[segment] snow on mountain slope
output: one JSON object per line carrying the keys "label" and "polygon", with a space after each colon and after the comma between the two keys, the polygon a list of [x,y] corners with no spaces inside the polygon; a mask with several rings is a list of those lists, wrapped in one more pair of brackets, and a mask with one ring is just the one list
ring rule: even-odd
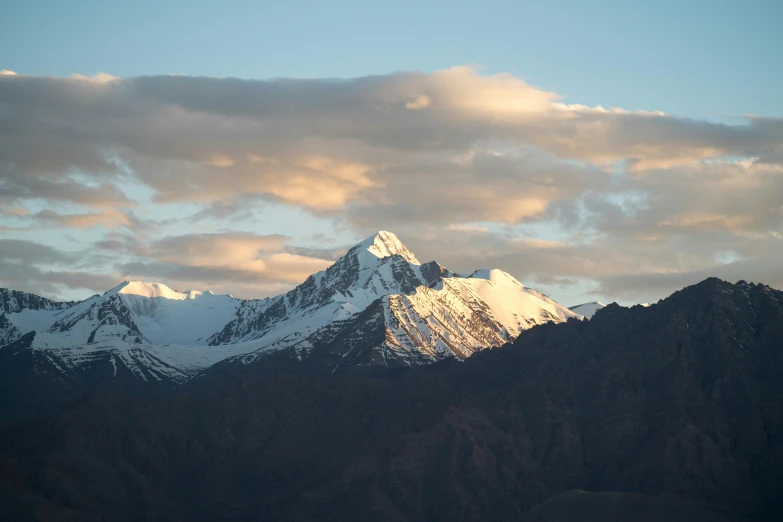
{"label": "snow on mountain slope", "polygon": [[[265,345],[256,352],[234,359],[245,364],[270,356],[276,350],[291,349],[298,360],[318,352],[335,369],[345,364],[345,358],[355,364],[420,364],[448,357],[464,358],[481,349],[499,346],[517,337],[520,331],[550,321],[558,322],[581,317],[542,294],[523,285],[509,274],[500,270],[479,270],[465,277],[450,272],[436,263],[421,265],[408,261],[416,258],[397,240],[386,235],[383,243],[395,245],[388,257],[374,259],[378,237],[369,238],[352,249],[325,272],[316,274],[286,300],[285,296],[268,305],[267,312],[275,308],[280,310],[277,321],[271,320],[266,327],[239,339],[257,339]],[[323,298],[308,301],[318,303],[315,309],[297,310],[286,305],[298,292],[321,293]],[[396,252],[407,252],[405,258]]]}
{"label": "snow on mountain slope", "polygon": [[551,321],[562,322],[572,317],[578,318],[579,314],[569,310],[545,295],[531,288],[526,287],[508,274],[499,270],[492,270],[497,273],[493,278],[487,279],[473,277],[463,280],[448,280],[443,282],[461,283],[477,294],[488,306],[493,317],[509,331],[518,331],[526,329],[534,325]]}
{"label": "snow on mountain slope", "polygon": [[30,349],[43,353],[51,363],[62,368],[77,371],[81,368],[103,362],[110,364],[115,371],[118,363],[143,381],[170,379],[176,382],[183,382],[199,371],[227,358],[258,350],[259,343],[243,343],[232,345],[215,346],[172,344],[142,344],[117,337],[89,343],[70,346],[61,346],[61,342],[46,333],[35,333],[29,345]]}
{"label": "snow on mountain slope", "polygon": [[34,331],[39,333],[39,342],[45,342],[47,346],[72,346],[115,339],[123,339],[135,343],[153,344],[168,343],[191,344],[205,344],[208,337],[221,329],[234,318],[237,309],[242,301],[229,296],[197,291],[179,292],[159,283],[149,283],[138,281],[126,281],[101,295],[93,297],[64,309],[26,309],[8,315],[8,319],[23,333]]}
{"label": "snow on mountain slope", "polygon": [[79,303],[73,302],[58,302],[37,295],[9,289],[0,288],[0,347],[16,340],[26,333],[32,331],[42,331],[48,329],[54,322],[57,315]]}
{"label": "snow on mountain slope", "polygon": [[73,346],[113,339],[119,339],[138,344],[149,344],[149,340],[140,332],[129,310],[119,295],[110,291],[102,296],[89,299],[56,316],[56,321],[47,331],[36,336],[36,341],[45,338],[46,346]]}
{"label": "snow on mountain slope", "polygon": [[379,258],[383,258],[398,255],[410,263],[417,265],[421,264],[413,253],[408,250],[395,234],[387,231],[380,231],[357,245],[360,251],[365,250],[370,253]]}
{"label": "snow on mountain slope", "polygon": [[516,338],[522,330],[548,322],[560,322],[579,316],[532,289],[526,288],[508,276],[494,279],[446,277],[434,288],[420,287],[411,295],[392,295],[382,298],[385,334],[382,342],[372,348],[378,352],[377,363],[386,363],[390,358],[405,364],[419,364],[451,357],[465,358],[482,349],[500,346]]}
{"label": "snow on mountain slope", "polygon": [[11,314],[7,314],[10,321],[15,325],[24,333],[32,331],[40,332],[48,330],[56,321],[58,316],[67,313],[68,309],[64,310],[38,310],[27,309]]}
{"label": "snow on mountain slope", "polygon": [[481,269],[473,272],[468,278],[488,280],[496,284],[513,287],[523,287],[522,283],[506,272],[498,269]]}
{"label": "snow on mountain slope", "polygon": [[236,319],[226,325],[224,329],[209,340],[212,345],[231,343],[264,338],[270,343],[286,339],[297,342],[316,330],[333,321],[343,320],[365,309],[371,303],[384,295],[413,293],[418,287],[432,285],[449,272],[435,262],[420,264],[413,254],[390,232],[381,232],[355,246],[328,268],[311,276],[303,283],[288,293],[268,299],[243,302],[238,310]]}
{"label": "snow on mountain slope", "polygon": [[190,291],[186,292],[178,292],[160,283],[147,283],[135,281],[123,283],[117,293],[144,337],[154,344],[167,343],[192,344],[197,345],[206,344],[209,337],[219,331],[236,316],[236,312],[242,301],[227,295],[216,295],[211,292]]}
{"label": "snow on mountain slope", "polygon": [[248,347],[238,346],[226,349],[206,347],[205,338],[219,330],[233,318],[241,301],[230,296],[215,295],[210,292],[178,292],[162,284],[136,281],[126,281],[101,295],[97,295],[61,310],[37,296],[17,298],[15,302],[39,304],[38,309],[20,309],[17,313],[0,315],[0,346],[13,342],[29,332],[35,332],[28,347],[42,354],[37,360],[48,361],[46,371],[59,368],[64,371],[100,367],[111,368],[116,375],[118,364],[127,370],[128,374],[144,381],[166,379],[181,382],[197,370],[228,356],[258,349],[258,344]]}
{"label": "snow on mountain slope", "polygon": [[597,301],[595,302],[591,302],[578,305],[569,308],[571,311],[583,316],[588,319],[592,318],[595,313],[602,308],[606,306],[602,303]]}
{"label": "snow on mountain slope", "polygon": [[199,294],[191,292],[185,293],[176,291],[161,283],[151,283],[140,281],[126,281],[114,289],[118,294],[131,295],[147,298],[163,298],[171,300],[183,300],[190,299]]}

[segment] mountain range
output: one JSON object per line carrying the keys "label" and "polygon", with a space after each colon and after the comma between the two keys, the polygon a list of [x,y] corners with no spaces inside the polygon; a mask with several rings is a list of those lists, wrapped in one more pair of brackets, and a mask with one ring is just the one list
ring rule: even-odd
{"label": "mountain range", "polygon": [[[513,342],[463,358],[449,356],[429,364],[400,364],[375,371],[263,371],[268,365],[223,363],[208,378],[192,379],[173,392],[159,396],[126,393],[104,385],[35,418],[0,424],[0,516],[10,520],[135,521],[377,520],[396,521],[450,520],[455,521],[506,520],[541,522],[628,520],[679,522],[778,521],[783,513],[783,343],[783,293],[761,284],[729,283],[711,278],[647,307],[604,306],[589,320],[552,321],[520,331]],[[3,374],[3,400],[22,400],[23,372]],[[11,345],[20,357],[46,357],[47,350],[20,348],[25,335]],[[37,386],[56,391],[41,378]],[[116,380],[125,374],[118,363]]]}
{"label": "mountain range", "polygon": [[41,380],[65,382],[76,393],[99,385],[128,390],[156,390],[179,386],[197,377],[232,366],[295,367],[300,370],[332,372],[426,364],[446,358],[464,359],[479,350],[500,346],[515,339],[521,331],[545,322],[561,322],[582,316],[523,284],[502,270],[478,270],[465,276],[452,272],[436,262],[421,263],[394,234],[382,231],[351,248],[329,268],[314,275],[286,294],[258,300],[244,300],[205,291],[177,291],[157,282],[127,281],[106,292],[80,302],[58,302],[12,290],[0,290],[0,372],[26,377],[30,388],[42,387]]}
{"label": "mountain range", "polygon": [[783,292],[761,284],[706,279],[654,304],[629,307],[593,302],[567,308],[496,269],[457,274],[434,262],[422,263],[392,233],[380,232],[348,250],[336,263],[285,294],[256,301],[197,291],[177,291],[159,283],[130,281],[80,302],[59,302],[13,290],[0,290],[0,519],[33,521],[318,520],[458,521],[505,520],[544,522],[628,520],[726,522],[772,522],[783,518]]}

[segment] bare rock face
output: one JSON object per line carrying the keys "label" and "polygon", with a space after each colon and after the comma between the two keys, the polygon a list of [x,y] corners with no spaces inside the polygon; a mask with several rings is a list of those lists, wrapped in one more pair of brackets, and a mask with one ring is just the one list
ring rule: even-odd
{"label": "bare rock face", "polygon": [[[771,522],[783,519],[783,386],[783,293],[764,286],[708,279],[647,308],[608,305],[588,321],[551,322],[521,332],[513,345],[482,351],[462,361],[452,358],[421,367],[401,367],[374,374],[347,372],[341,374],[263,373],[251,365],[231,366],[208,381],[191,381],[183,391],[165,399],[148,399],[95,391],[46,419],[10,424],[0,428],[0,492],[3,509],[34,513],[38,520],[324,520],[453,521],[508,520],[548,521],[625,519]],[[343,350],[380,330],[345,328],[331,338]],[[383,307],[367,308],[366,324],[377,320]]]}

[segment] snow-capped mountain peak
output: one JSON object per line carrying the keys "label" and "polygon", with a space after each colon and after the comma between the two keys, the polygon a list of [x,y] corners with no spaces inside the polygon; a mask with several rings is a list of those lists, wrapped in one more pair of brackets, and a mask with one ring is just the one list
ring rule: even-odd
{"label": "snow-capped mountain peak", "polygon": [[484,279],[501,286],[506,286],[524,288],[524,285],[510,274],[500,269],[481,269],[473,272],[468,278],[479,279]]}
{"label": "snow-capped mountain peak", "polygon": [[115,294],[128,295],[134,295],[149,298],[163,298],[173,300],[185,300],[194,299],[203,295],[215,295],[209,291],[205,292],[193,290],[182,292],[173,289],[162,283],[139,281],[124,281],[123,283],[105,293],[104,298]]}
{"label": "snow-capped mountain peak", "polygon": [[599,310],[605,307],[606,305],[598,301],[590,302],[570,307],[568,309],[588,319],[592,318],[595,313]]}
{"label": "snow-capped mountain peak", "polygon": [[422,264],[393,233],[381,231],[352,247],[330,267],[309,277],[306,281],[287,293],[272,298],[243,302],[237,311],[237,317],[221,331],[210,337],[208,342],[213,345],[240,342],[264,338],[277,343],[281,339],[303,338],[307,334],[335,321],[344,320],[362,311],[379,298],[394,294],[409,294],[415,292],[417,288],[436,284],[441,277],[450,273],[435,262]]}
{"label": "snow-capped mountain peak", "polygon": [[421,264],[416,257],[399,239],[395,234],[387,231],[379,231],[374,235],[366,239],[354,247],[367,251],[380,259],[396,255],[400,256],[407,261],[414,264]]}

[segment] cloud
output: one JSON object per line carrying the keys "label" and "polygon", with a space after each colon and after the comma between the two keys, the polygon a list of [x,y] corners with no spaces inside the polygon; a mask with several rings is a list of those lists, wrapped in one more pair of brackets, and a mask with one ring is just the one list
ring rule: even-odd
{"label": "cloud", "polygon": [[102,291],[114,286],[116,280],[112,277],[85,271],[75,271],[64,267],[75,267],[79,265],[79,254],[63,251],[53,247],[26,240],[0,239],[0,286],[53,297],[59,297],[65,289],[74,288]]}
{"label": "cloud", "polygon": [[100,84],[104,84],[118,80],[119,78],[103,72],[99,72],[93,76],[86,76],[78,74],[73,74],[71,77],[74,79],[86,82],[90,82]]}
{"label": "cloud", "polygon": [[[562,103],[558,95],[535,88],[509,74],[482,76],[473,68],[457,67],[432,73],[401,73],[344,80],[283,80],[263,81],[179,76],[66,78],[5,77],[0,80],[0,136],[4,136],[0,152],[5,161],[4,177],[15,176],[8,197],[24,198],[24,192],[45,194],[45,187],[26,185],[61,182],[74,188],[59,197],[94,206],[97,196],[120,202],[115,180],[130,168],[136,178],[154,190],[158,202],[224,200],[252,194],[321,212],[335,212],[346,206],[376,200],[403,169],[420,172],[425,180],[434,155],[457,160],[492,148],[505,152],[536,150],[561,160],[601,163],[625,161],[632,172],[680,165],[726,155],[776,155],[783,138],[783,119],[748,118],[735,126],[680,118],[654,112],[634,112]],[[88,188],[64,176],[75,170],[104,186]],[[521,203],[518,215],[525,216],[551,199]],[[470,189],[457,174],[449,184]],[[86,193],[103,190],[91,200]]]}
{"label": "cloud", "polygon": [[416,95],[409,98],[406,102],[405,106],[409,109],[414,110],[418,110],[425,109],[431,105],[431,101],[429,97],[424,95]]}
{"label": "cloud", "polygon": [[[499,268],[509,272],[522,281],[554,296],[568,295],[566,304],[576,304],[596,298],[634,302],[655,301],[688,284],[694,284],[711,275],[734,281],[741,279],[764,283],[777,288],[783,288],[783,267],[779,262],[783,249],[783,235],[735,235],[725,231],[713,231],[700,235],[684,234],[654,241],[645,241],[613,234],[582,236],[568,236],[561,240],[542,239],[515,227],[505,227],[495,230],[478,227],[455,227],[424,226],[400,230],[401,240],[423,260],[437,260],[450,269],[464,274],[479,268]],[[579,290],[564,288],[576,284],[580,286]]]}
{"label": "cloud", "polygon": [[779,211],[783,195],[783,166],[752,162],[718,161],[668,169],[658,169],[634,176],[626,176],[614,191],[596,192],[578,202],[585,212],[578,224],[585,228],[620,239],[662,241],[687,235],[694,241],[701,237],[713,239],[722,233],[739,236],[766,235],[783,231],[783,221]]}
{"label": "cloud", "polygon": [[50,209],[45,209],[35,214],[28,215],[29,218],[35,221],[39,224],[67,228],[88,229],[98,226],[102,226],[106,228],[113,228],[123,225],[128,226],[131,222],[131,218],[126,213],[110,210],[99,212],[76,213],[68,214],[62,214]]}
{"label": "cloud", "polygon": [[597,292],[607,295],[634,300],[642,300],[646,297],[655,299],[664,297],[686,286],[695,284],[709,277],[717,277],[733,283],[742,280],[758,283],[762,283],[779,289],[783,287],[783,271],[780,267],[779,254],[747,260],[712,266],[707,269],[679,272],[630,273],[617,273],[600,278],[600,286]]}
{"label": "cloud", "polygon": [[0,252],[3,260],[24,263],[35,263],[39,264],[58,263],[68,263],[73,261],[73,256],[47,245],[39,244],[31,241],[11,239],[0,239]]}
{"label": "cloud", "polygon": [[525,151],[502,154],[489,147],[458,158],[447,155],[432,155],[426,160],[417,157],[412,162],[403,161],[385,171],[383,190],[366,194],[366,201],[347,206],[346,215],[352,226],[368,233],[378,229],[403,227],[409,224],[430,223],[467,223],[483,221],[502,223],[515,223],[539,220],[545,216],[550,204],[557,201],[577,199],[587,192],[606,190],[611,178],[604,172],[597,169],[571,165],[533,149]]}
{"label": "cloud", "polygon": [[[445,245],[434,253],[461,269],[480,261],[547,284],[587,283],[610,295],[631,295],[635,285],[653,290],[660,274],[697,274],[729,269],[716,260],[726,250],[737,255],[736,268],[759,269],[774,282],[780,279],[770,263],[783,229],[783,119],[746,116],[727,124],[654,112],[579,105],[508,74],[484,75],[472,67],[456,67],[430,73],[406,72],[341,80],[251,80],[179,76],[115,77],[105,74],[59,78],[0,74],[0,201],[4,208],[27,209],[0,217],[40,228],[122,230],[121,238],[135,238],[124,259],[111,265],[118,274],[174,278],[188,285],[246,285],[262,293],[291,285],[324,266],[345,244],[324,249],[290,244],[286,237],[216,233],[210,227],[252,223],[257,209],[270,202],[300,209],[314,222],[329,222],[346,235],[362,236],[380,228],[411,235],[425,250],[430,241]],[[545,229],[540,238],[530,230]]]}
{"label": "cloud", "polygon": [[348,248],[318,248],[295,246],[286,246],[285,252],[299,256],[318,259],[332,262],[337,260],[347,252]]}
{"label": "cloud", "polygon": [[259,297],[287,290],[304,281],[308,276],[329,266],[334,259],[326,259],[322,252],[288,245],[290,238],[282,235],[262,235],[238,232],[196,233],[166,237],[150,242],[139,242],[132,238],[118,238],[98,241],[95,246],[116,255],[115,272],[121,279],[161,279],[179,288],[210,289],[214,291],[250,297]]}

